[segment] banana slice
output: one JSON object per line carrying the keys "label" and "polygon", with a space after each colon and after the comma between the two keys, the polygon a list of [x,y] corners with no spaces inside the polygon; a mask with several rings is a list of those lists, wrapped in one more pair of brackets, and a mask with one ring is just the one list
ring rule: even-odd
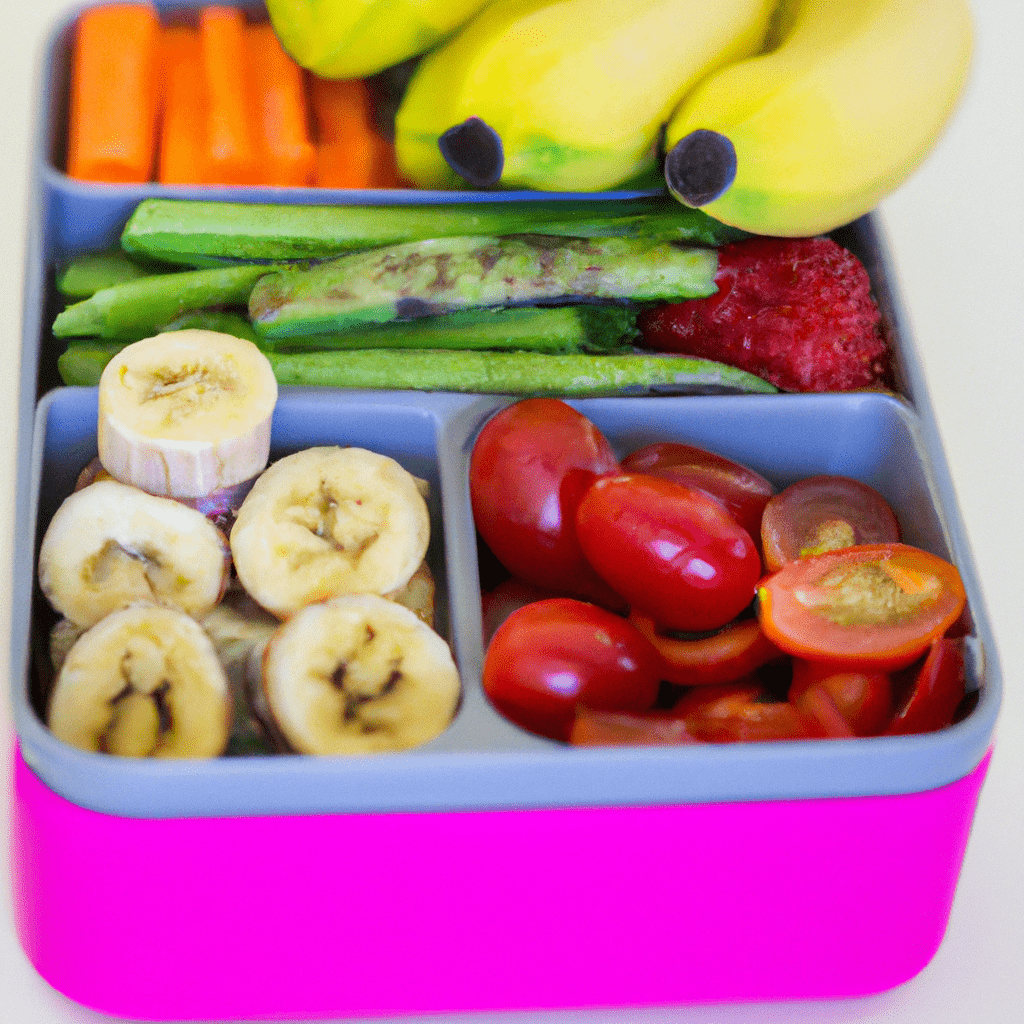
{"label": "banana slice", "polygon": [[58,674],[71,649],[87,628],[76,624],[62,616],[51,628],[49,636],[49,647],[50,663],[54,676]]}
{"label": "banana slice", "polygon": [[433,628],[435,621],[435,599],[436,587],[433,575],[428,563],[424,561],[404,586],[383,595],[385,597],[409,608],[427,625]]}
{"label": "banana slice", "polygon": [[346,595],[305,607],[283,623],[267,647],[264,659],[263,682],[267,703],[281,732],[293,750],[313,754],[354,754],[402,750],[420,745],[440,734],[450,724],[458,705],[461,691],[458,673],[446,642],[406,607],[375,595]]}
{"label": "banana slice", "polygon": [[355,593],[384,594],[404,587],[422,562],[428,546],[430,525],[428,508],[414,477],[390,457],[353,447],[316,447],[295,453],[273,464],[259,477],[240,508],[229,538],[236,571],[243,586],[261,606],[283,618],[307,604],[340,594]]}
{"label": "banana slice", "polygon": [[106,366],[99,382],[98,448],[101,464],[113,477],[154,494],[182,498],[202,497],[251,479],[266,467],[269,455],[272,416],[279,391],[269,359],[250,341],[217,332],[191,329],[168,332],[128,345]]}
{"label": "banana slice", "polygon": [[209,637],[197,622],[180,610],[149,603],[138,603],[110,614],[82,635],[70,650],[55,681],[46,718],[51,731],[62,741],[83,750],[133,757],[202,758],[218,756],[225,749],[230,731],[231,705],[227,679]]}
{"label": "banana slice", "polygon": [[226,753],[230,755],[261,753],[269,753],[288,748],[273,729],[272,720],[262,695],[262,659],[266,647],[279,625],[279,620],[260,607],[237,585],[229,589],[221,603],[201,618],[200,623],[210,638],[227,676],[234,709],[232,730]]}
{"label": "banana slice", "polygon": [[196,617],[218,604],[228,582],[230,559],[224,535],[201,513],[169,498],[155,496],[113,480],[100,480],[71,494],[59,507],[44,536],[39,555],[38,574],[41,591],[57,611],[78,626],[91,626],[109,613],[139,599],[173,605]]}

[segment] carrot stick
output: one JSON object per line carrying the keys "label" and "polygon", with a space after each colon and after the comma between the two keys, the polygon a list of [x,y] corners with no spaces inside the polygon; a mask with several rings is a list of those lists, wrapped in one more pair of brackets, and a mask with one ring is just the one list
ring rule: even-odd
{"label": "carrot stick", "polygon": [[317,132],[317,169],[316,184],[322,187],[349,188],[396,187],[400,185],[392,145],[380,136],[373,123],[371,102],[368,88],[362,79],[332,80],[310,75],[310,100]]}
{"label": "carrot stick", "polygon": [[270,23],[251,25],[248,34],[248,55],[255,77],[255,91],[257,99],[257,115],[265,151],[265,174],[268,183],[283,186],[307,186],[313,183],[316,166],[316,153],[310,141],[304,80],[302,70],[283,49]]}
{"label": "carrot stick", "polygon": [[212,181],[205,131],[206,102],[202,76],[198,72],[201,62],[201,45],[198,30],[184,26],[166,28],[163,33],[162,48],[164,66],[162,111],[159,138],[157,181],[166,184],[206,184]]}
{"label": "carrot stick", "polygon": [[206,123],[208,154],[212,183],[247,185],[264,183],[265,175],[261,172],[253,78],[248,62],[245,15],[240,8],[208,6],[200,10],[199,27],[202,63],[201,67],[208,103]]}
{"label": "carrot stick", "polygon": [[72,59],[67,174],[78,179],[122,183],[149,181],[153,169],[158,98],[158,18],[153,5],[138,3],[100,6],[85,10],[77,20]]}

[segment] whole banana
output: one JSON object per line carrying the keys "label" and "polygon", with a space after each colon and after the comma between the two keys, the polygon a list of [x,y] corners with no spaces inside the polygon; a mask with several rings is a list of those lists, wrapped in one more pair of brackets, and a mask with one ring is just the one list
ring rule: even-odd
{"label": "whole banana", "polygon": [[494,0],[450,40],[424,57],[413,77],[396,116],[396,149],[402,173],[421,187],[449,187],[461,176],[475,185],[501,184],[548,190],[597,190],[612,187],[655,167],[660,130],[676,105],[699,79],[716,68],[755,53],[764,43],[775,0],[604,0]]}
{"label": "whole banana", "polygon": [[267,0],[266,7],[272,24],[283,45],[300,65],[325,78],[354,78],[373,74],[425,51],[475,14],[486,0]]}
{"label": "whole banana", "polygon": [[839,227],[870,211],[909,176],[930,150],[946,124],[965,85],[972,51],[972,25],[967,0],[788,0],[781,12],[781,41],[769,52],[726,66],[703,80],[686,96],[667,125],[665,177],[668,187],[682,203],[700,208],[721,222],[756,233],[785,236],[815,235]]}

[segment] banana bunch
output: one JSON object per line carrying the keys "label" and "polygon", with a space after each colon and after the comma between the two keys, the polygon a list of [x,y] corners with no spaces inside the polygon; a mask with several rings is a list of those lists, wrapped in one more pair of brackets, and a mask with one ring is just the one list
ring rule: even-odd
{"label": "banana bunch", "polygon": [[271,23],[283,46],[300,65],[325,78],[355,78],[373,74],[423,52],[451,33],[483,7],[486,0],[267,0],[266,6]]}
{"label": "banana bunch", "polygon": [[655,168],[664,152],[664,182],[680,201],[734,227],[760,234],[803,236],[829,231],[867,212],[908,177],[930,150],[950,117],[965,83],[972,49],[972,27],[967,0],[725,0],[712,4],[697,0],[496,0],[419,63],[396,116],[396,150],[403,175],[424,188],[505,186],[589,192],[626,185]]}
{"label": "banana bunch", "polygon": [[495,184],[551,190],[601,190],[655,168],[660,130],[678,103],[700,78],[719,67],[757,52],[762,47],[776,0],[604,0],[494,0],[449,41],[426,55],[414,74],[396,116],[395,148],[402,173],[420,187],[449,188],[461,177],[480,187]]}
{"label": "banana bunch", "polygon": [[[50,632],[50,654],[54,672],[46,719],[56,736],[82,749],[138,757],[204,757],[266,749],[266,738],[279,748],[322,754],[405,749],[431,739],[449,725],[461,695],[458,676],[446,643],[434,630],[434,581],[425,558],[431,533],[426,484],[386,456],[356,448],[316,447],[283,458],[268,468],[269,426],[277,391],[257,349],[241,339],[190,330],[127,346],[99,386],[99,467],[91,465],[52,518],[41,543],[38,564],[39,587],[60,618]],[[206,488],[236,488],[242,482],[246,491],[234,513],[230,538],[196,506]],[[317,617],[308,610],[340,601],[348,611]]]}
{"label": "banana bunch", "polygon": [[665,179],[675,197],[727,224],[761,234],[801,236],[826,232],[865,214],[906,179],[929,152],[950,117],[966,81],[972,48],[972,25],[967,0],[785,0],[780,44],[770,52],[730,65],[706,77],[684,99],[667,124]]}

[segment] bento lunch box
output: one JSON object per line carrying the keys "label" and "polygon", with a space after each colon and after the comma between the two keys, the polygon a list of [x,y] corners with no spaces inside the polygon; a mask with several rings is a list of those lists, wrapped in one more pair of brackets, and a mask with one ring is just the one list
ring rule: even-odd
{"label": "bento lunch box", "polygon": [[[113,242],[138,199],[166,189],[74,183],[62,175],[53,149],[67,83],[67,25],[55,31],[42,71],[34,198],[27,258],[16,529],[35,542],[15,551],[11,662],[16,741],[13,753],[12,868],[16,925],[25,952],[42,977],[71,1000],[118,1017],[179,1020],[379,1016],[461,1011],[674,1005],[701,1002],[854,997],[887,989],[910,979],[931,960],[943,939],[1002,700],[998,656],[914,347],[902,316],[884,241],[871,217],[836,234],[868,267],[895,351],[900,394],[630,396],[573,400],[622,454],[656,440],[675,440],[706,447],[752,467],[780,487],[816,472],[850,475],[880,490],[898,514],[905,540],[957,563],[968,594],[967,672],[975,704],[963,719],[938,733],[901,737],[640,748],[573,748],[529,734],[499,716],[484,696],[480,569],[469,498],[468,464],[476,434],[512,398],[467,394],[284,388],[273,421],[272,458],[315,444],[359,445],[391,456],[429,484],[432,537],[428,559],[438,584],[438,630],[451,644],[464,686],[460,708],[446,732],[414,751],[358,757],[249,756],[162,763],[86,753],[59,742],[45,727],[39,657],[45,657],[45,603],[35,583],[35,558],[46,524],[96,451],[96,389],[59,387],[49,324],[57,307],[53,270],[72,255]],[[232,189],[229,198],[299,202],[397,202],[396,194]],[[448,202],[451,196],[420,192],[409,202]],[[211,189],[179,189],[175,194],[211,197]]]}

